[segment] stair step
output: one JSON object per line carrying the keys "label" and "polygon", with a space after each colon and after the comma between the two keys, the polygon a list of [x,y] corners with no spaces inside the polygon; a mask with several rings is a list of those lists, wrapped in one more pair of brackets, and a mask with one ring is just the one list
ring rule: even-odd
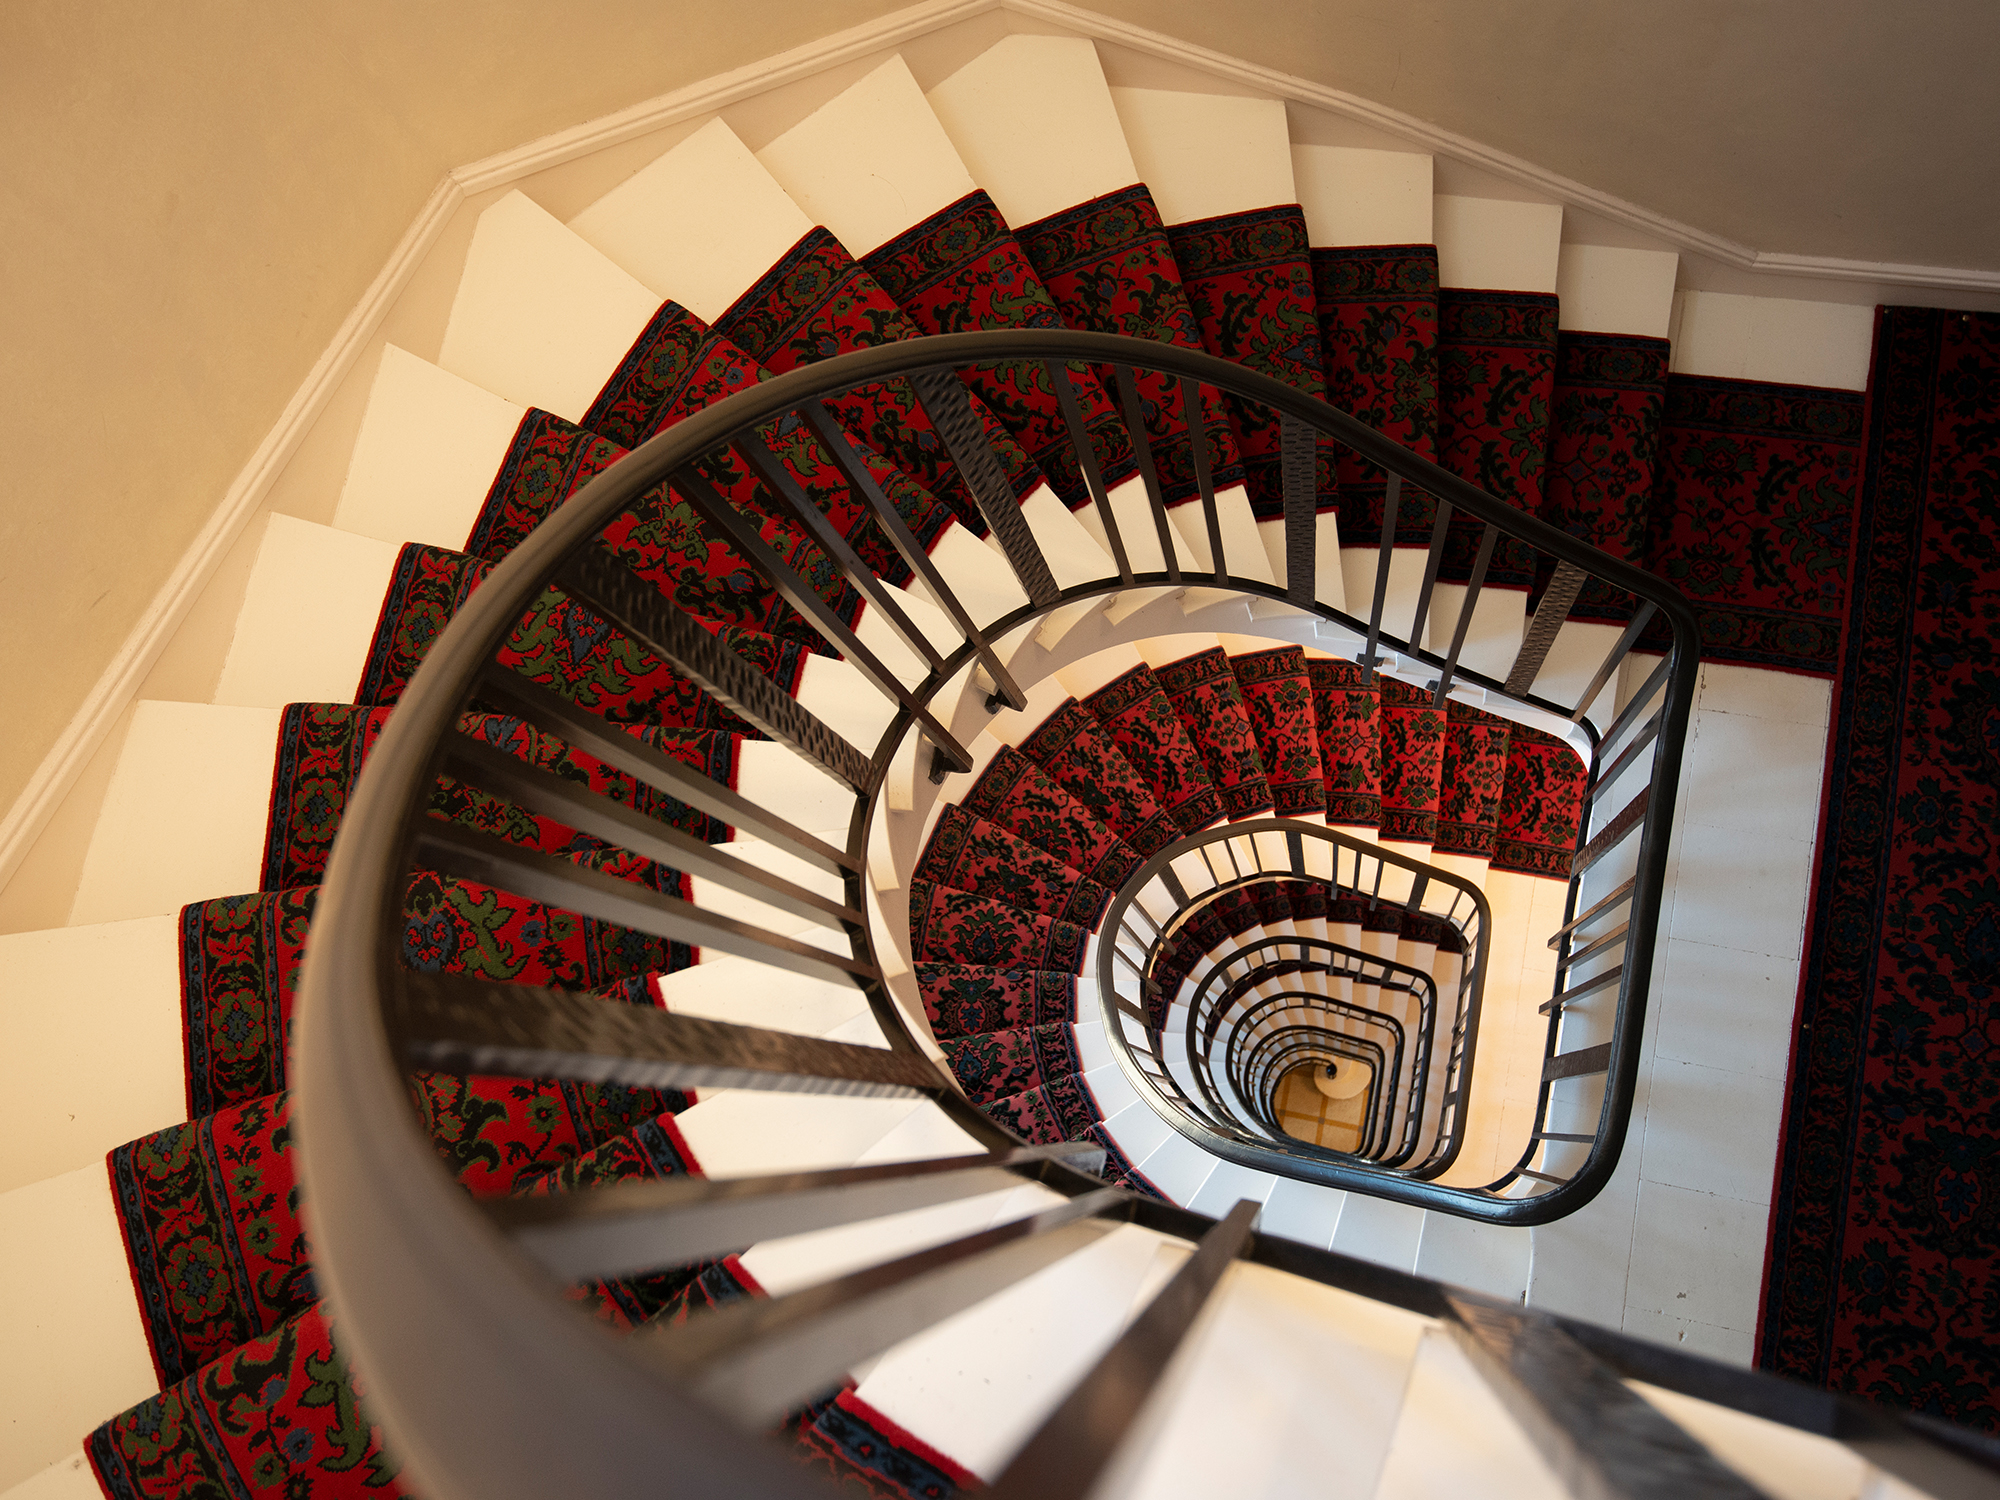
{"label": "stair step", "polygon": [[167,914],[216,894],[258,888],[280,710],[147,700],[138,702],[93,828],[67,926],[79,926]]}
{"label": "stair step", "polygon": [[[17,1116],[0,1173],[0,1195],[83,1167],[99,1171],[106,1151],[186,1118],[177,917],[161,915],[105,924],[0,935],[0,1032],[8,1037],[4,1082]],[[88,988],[88,1003],[64,1003],[81,1000],[80,981]]]}
{"label": "stair step", "polygon": [[1475,1494],[1499,1500],[1535,1500],[1567,1492],[1563,1483],[1549,1467],[1452,1336],[1439,1326],[1426,1331],[1412,1363],[1375,1494],[1385,1500],[1418,1500],[1422,1497]]}
{"label": "stair step", "polygon": [[1531,1230],[1482,1223],[1441,1213],[1426,1213],[1416,1260],[1416,1274],[1518,1304],[1526,1299],[1531,1258]]}
{"label": "stair step", "polygon": [[513,190],[482,212],[475,229],[437,362],[443,368],[521,406],[536,406],[577,423],[655,314],[661,298],[522,193]]}
{"label": "stair step", "polygon": [[1630,334],[1662,338],[1669,337],[1679,256],[1674,252],[1568,243],[1561,245],[1556,289],[1560,302],[1560,327],[1565,330]]}
{"label": "stair step", "polygon": [[[802,829],[845,827],[853,809],[853,791],[777,742],[744,740],[738,748],[737,790],[746,800],[774,812]],[[859,746],[865,755],[873,750],[872,742]]]}
{"label": "stair step", "polygon": [[849,984],[836,984],[722,955],[717,960],[661,976],[659,988],[669,1010],[678,1016],[693,1016],[809,1036],[828,1036],[868,1011],[866,996]]}
{"label": "stair step", "polygon": [[101,1500],[102,1493],[84,1453],[78,1447],[71,1456],[57,1461],[30,1478],[0,1493],[0,1500]]}
{"label": "stair step", "polygon": [[1307,220],[1310,242],[1315,247],[1432,244],[1432,159],[1428,154],[1311,144],[1291,145],[1294,187]]}
{"label": "stair step", "polygon": [[1675,373],[1857,390],[1866,390],[1875,318],[1870,306],[1687,290],[1678,293],[1672,367]]}
{"label": "stair step", "polygon": [[1017,230],[1058,212],[1128,186],[1140,180],[1094,45],[1087,40],[1044,36],[1012,35],[1000,41],[926,93],[930,105],[975,181],[989,194],[1007,222]]}
{"label": "stair step", "polygon": [[1249,1199],[1262,1204],[1279,1181],[1278,1177],[1226,1161],[1218,1161],[1201,1188],[1187,1206],[1191,1209],[1219,1219],[1227,1215],[1239,1200]]}
{"label": "stair step", "polygon": [[0,1377],[0,1394],[11,1419],[5,1479],[26,1478],[74,1453],[81,1436],[106,1417],[154,1394],[158,1386],[133,1290],[107,1176],[101,1161],[0,1194],[0,1274],[16,1293],[0,1303],[0,1345],[10,1353]]}
{"label": "stair step", "polygon": [[335,528],[399,546],[410,540],[462,551],[527,409],[391,344],[384,346],[333,518]]}
{"label": "stair step", "polygon": [[400,549],[388,542],[274,513],[267,520],[213,700],[217,704],[275,709],[292,702],[348,702],[355,696]]}
{"label": "stair step", "polygon": [[1422,1209],[1356,1193],[1349,1193],[1341,1209],[1331,1246],[1335,1251],[1405,1271],[1414,1270],[1426,1217]]}
{"label": "stair step", "polygon": [[1277,1181],[1267,1199],[1259,1221],[1260,1232],[1278,1235],[1323,1249],[1331,1246],[1348,1195],[1342,1191],[1325,1189],[1294,1179]]}
{"label": "stair step", "polygon": [[[1527,591],[1520,589],[1488,587],[1477,598],[1457,658],[1459,666],[1504,681],[1518,653],[1527,622]],[[1438,656],[1448,656],[1468,591],[1467,586],[1439,583],[1435,589],[1427,629],[1427,647]],[[1425,554],[1413,553],[1420,561]]]}
{"label": "stair step", "polygon": [[[1152,1497],[1196,1497],[1220,1495],[1386,1494],[1377,1487],[1428,1319],[1254,1264],[1232,1266],[1156,1390],[1131,1462],[1107,1492]],[[1254,1458],[1239,1444],[1216,1440],[1221,1432],[1256,1433]],[[1476,1487],[1418,1492],[1427,1496],[1486,1493]]]}
{"label": "stair step", "polygon": [[758,159],[806,212],[832,231],[858,259],[975,190],[975,182],[903,59],[895,55],[757,152]]}
{"label": "stair step", "polygon": [[923,1101],[842,1097],[736,1089],[700,1091],[697,1102],[674,1119],[705,1176],[727,1178],[779,1172],[851,1166],[920,1107],[932,1108]]}
{"label": "stair step", "polygon": [[1169,1134],[1144,1160],[1134,1159],[1134,1163],[1172,1202],[1184,1206],[1190,1204],[1219,1164],[1218,1160],[1175,1131]]}
{"label": "stair step", "polygon": [[[1021,502],[1021,510],[1058,587],[1066,589],[1117,575],[1116,566],[1104,543],[1102,527],[1091,524],[1097,520],[1094,511],[1071,513],[1045,484]],[[1130,493],[1135,481],[1120,486],[1113,498],[1114,514],[1118,514],[1119,496]],[[996,536],[986,540],[997,557],[1006,557]],[[1128,557],[1135,569],[1144,568],[1128,541]]]}

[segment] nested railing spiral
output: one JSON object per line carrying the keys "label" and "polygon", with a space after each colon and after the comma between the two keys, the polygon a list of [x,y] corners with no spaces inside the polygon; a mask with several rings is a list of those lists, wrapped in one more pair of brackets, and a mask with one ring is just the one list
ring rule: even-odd
{"label": "nested railing spiral", "polygon": [[[1205,830],[1164,847],[1128,878],[1108,907],[1097,952],[1097,989],[1104,1028],[1130,1084],[1170,1125],[1211,1154],[1259,1170],[1474,1216],[1507,1214],[1506,1179],[1491,1188],[1441,1189],[1430,1182],[1452,1166],[1462,1146],[1474,1080],[1478,1030],[1493,934],[1491,913],[1479,889],[1459,876],[1332,828],[1276,817]],[[1271,1114],[1268,1030],[1310,1017],[1329,1040],[1350,1028],[1380,1031],[1380,1062],[1362,1147],[1339,1153],[1292,1139]],[[1215,927],[1212,920],[1228,900],[1263,891],[1293,893],[1286,910],[1331,913],[1344,901],[1423,924],[1450,978],[1308,933],[1269,934],[1260,924],[1244,935]],[[1352,1000],[1281,987],[1300,973],[1343,984]]]}
{"label": "nested railing spiral", "polygon": [[[778,1496],[814,1488],[756,1435],[873,1354],[1069,1253],[1103,1220],[1129,1220],[1200,1243],[1195,1255],[1000,1476],[999,1493],[1079,1494],[1090,1486],[1209,1289],[1239,1255],[1474,1324],[1440,1289],[1253,1231],[1248,1203],[1219,1222],[1102,1186],[1090,1146],[1026,1148],[970,1106],[927,1052],[884,967],[897,942],[868,861],[889,797],[919,744],[933,778],[966,772],[982,714],[1026,702],[1007,643],[1050,612],[1132,589],[1197,585],[1275,601],[1319,622],[1365,667],[1551,731],[1592,749],[1593,783],[1559,956],[1536,1136],[1511,1184],[1467,1194],[1403,1172],[1288,1155],[1279,1171],[1509,1224],[1540,1223],[1587,1203],[1616,1165],[1629,1112],[1670,827],[1697,666],[1694,613],[1671,587],[1493,498],[1326,404],[1216,358],[1136,339],[1024,329],[893,343],[781,376],[689,417],[601,473],[496,566],[433,645],[369,756],[322,885],[302,987],[296,1079],[317,1270],[376,1409],[425,1492],[444,1498],[618,1492],[666,1473],[690,1491]],[[742,1180],[633,1182],[530,1201],[474,1202],[442,1170],[405,1097],[408,1072],[422,1069],[650,1086],[781,1090],[931,1100],[986,1152],[948,1160]],[[561,990],[403,966],[401,895],[412,869],[433,871],[862,993],[888,1045],[870,1048],[690,1018]],[[845,841],[824,839],[781,806],[714,781],[502,658],[525,612],[553,597],[611,627],[791,754],[802,782],[832,789],[849,810]],[[1026,1178],[1055,1190],[1062,1206],[809,1289],[612,1339],[563,1301],[566,1281],[691,1262],[765,1240],[971,1196]],[[609,523],[664,484],[767,583],[879,697],[886,728],[861,745],[765,678],[600,542]],[[955,371],[1004,363],[1030,366],[1052,384],[1115,571],[1059,586]],[[906,381],[990,527],[995,551],[985,571],[930,558],[826,403],[843,391]],[[1206,461],[1201,388],[1275,419],[1283,443],[1283,564],[1230,555]],[[1324,436],[1383,473],[1386,498],[1378,583],[1365,616],[1320,601],[1315,446]],[[1459,660],[1491,557],[1504,538],[1548,565],[1540,604],[1505,680],[1467,670]],[[1163,568],[1135,569],[1075,398],[1095,370],[1118,399]],[[1565,701],[1534,690],[1578,592],[1592,579],[1633,598],[1633,620],[1585,688]],[[754,477],[759,507],[809,538],[916,666],[858,630],[772,546],[713,478],[720,464]],[[634,791],[623,801],[511,757],[457,727],[474,705],[518,718],[604,765]],[[777,440],[809,433],[832,484],[881,531],[915,580],[907,595],[871,569],[808,494]],[[430,814],[441,777],[580,832],[574,850],[554,855]],[[1190,426],[1198,498],[1170,517],[1134,371],[1173,383]],[[1384,614],[1399,500],[1412,485],[1437,501],[1423,587],[1404,637]],[[817,943],[605,870],[608,852],[685,873],[817,927]],[[768,844],[809,875],[778,876],[639,809],[639,793],[663,796]],[[1480,536],[1452,640],[1441,652],[1421,643],[1455,517]],[[1585,717],[1653,622],[1668,635],[1665,655],[1602,737]],[[1461,1005],[1439,1076],[1471,1078],[1476,1036]],[[1544,1130],[1556,1098],[1590,1129]],[[912,600],[924,594],[946,625],[942,641]]]}

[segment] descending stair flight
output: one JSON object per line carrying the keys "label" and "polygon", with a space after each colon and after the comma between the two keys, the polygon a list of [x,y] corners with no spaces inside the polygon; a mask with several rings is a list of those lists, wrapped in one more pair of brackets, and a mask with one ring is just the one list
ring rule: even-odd
{"label": "descending stair flight", "polygon": [[[1580,1175],[1619,1081],[1621,962],[1673,801],[1651,766],[1687,721],[1666,617],[1259,402],[1170,371],[1062,356],[897,372],[728,432],[635,498],[524,607],[437,758],[419,859],[400,880],[395,968],[454,994],[552,995],[612,1030],[682,1022],[721,1049],[755,1027],[856,1071],[774,1093],[740,1057],[699,1083],[611,1067],[538,1077],[442,1044],[408,1069],[414,1118],[455,1185],[522,1246],[586,1191],[683,1191],[736,1179],[843,1169],[842,1185],[898,1181],[899,1164],[1002,1152],[970,1186],[716,1245],[672,1259],[572,1262],[530,1247],[573,1305],[634,1349],[792,1313],[798,1292],[979,1234],[1057,1248],[857,1357],[699,1387],[824,1475],[911,1497],[1030,1480],[1061,1400],[1181,1285],[1216,1291],[1204,1349],[1233,1337],[1251,1356],[1177,1373],[1166,1397],[1204,1420],[1153,1440],[1134,1493],[1219,1492],[1230,1480],[1198,1435],[1254,1418],[1279,1482],[1412,1495],[1495,1481],[1510,1494],[1558,1493],[1556,1470],[1484,1381],[1521,1317],[1526,1263],[1496,1312],[1409,1277],[1423,1227],[1479,1199],[1498,1215]],[[321,1181],[304,1173],[295,1011],[362,773],[441,637],[598,475],[771,380],[929,335],[1015,330],[1126,335],[1285,383],[1517,509],[1626,556],[1581,497],[1613,486],[1554,397],[1572,365],[1663,382],[1672,263],[1601,257],[1579,323],[1556,301],[1557,236],[1523,203],[1408,194],[1398,154],[1292,143],[1278,101],[1110,87],[1090,42],[1011,35],[928,90],[893,56],[756,152],[717,117],[564,222],[519,190],[482,211],[435,360],[384,348],[330,527],[272,518],[210,713],[141,706],[127,758],[205,736],[200,850],[174,869],[122,870],[92,848],[73,920],[114,922],[172,896],[188,1118],[110,1153],[111,1196],[160,1393],[103,1423],[85,1449],[108,1496],[419,1494],[372,1420],[313,1249]],[[1333,1063],[1365,1068],[1348,1149],[1312,1144],[1280,1123],[1279,1084]],[[1401,1301],[1375,1301],[1284,1268],[1285,1243],[1374,1263]],[[668,651],[606,603],[610,577],[696,627]],[[1156,1087],[1200,1103],[1240,1149],[1213,1154],[1156,1101]],[[1741,1485],[1713,1454],[1606,1376],[1706,1476]],[[892,749],[865,817],[850,778]],[[745,1477],[743,1493],[789,1493],[785,1466]],[[563,904],[562,881],[594,882],[596,910]]]}

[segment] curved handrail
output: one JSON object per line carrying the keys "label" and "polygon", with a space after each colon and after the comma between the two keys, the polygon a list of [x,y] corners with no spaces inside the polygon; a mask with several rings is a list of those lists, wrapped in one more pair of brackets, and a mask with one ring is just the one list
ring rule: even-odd
{"label": "curved handrail", "polygon": [[[1403,1080],[1403,1028],[1391,1016],[1302,991],[1285,990],[1263,998],[1243,1014],[1234,1025],[1225,1052],[1224,1068],[1230,1077],[1250,1084],[1248,1090],[1238,1085],[1239,1097],[1256,1097],[1259,1089],[1250,1081],[1256,1070],[1256,1051],[1265,1038],[1259,1037],[1246,1054],[1243,1050],[1245,1038],[1270,1009],[1285,1004],[1391,1030],[1395,1044],[1382,1060],[1386,1102],[1393,1103],[1398,1092],[1403,1100],[1404,1123],[1400,1148],[1390,1151],[1361,1150],[1355,1153],[1380,1166],[1399,1166],[1416,1148],[1423,1090],[1415,1069],[1408,1089],[1395,1089]],[[1348,1035],[1324,1027],[1329,1036]],[[1386,1137],[1390,1128],[1385,1121],[1382,1131]]]}
{"label": "curved handrail", "polygon": [[[616,1491],[634,1474],[672,1471],[691,1488],[775,1495],[801,1493],[799,1476],[754,1441],[729,1439],[641,1349],[605,1341],[552,1294],[556,1283],[444,1176],[403,1097],[402,1070],[416,1057],[469,1059],[423,1029],[468,1018],[452,986],[421,983],[396,965],[403,871],[442,849],[477,868],[480,851],[441,834],[424,809],[459,714],[483,689],[534,705],[536,695],[493,668],[493,655],[533,599],[556,584],[629,631],[634,617],[652,621],[669,661],[728,702],[733,677],[677,611],[641,596],[592,545],[608,520],[691,461],[781,417],[858,386],[907,377],[942,408],[933,416],[949,442],[965,433],[963,388],[948,377],[957,367],[1020,360],[1145,369],[1214,387],[1277,413],[1288,432],[1327,434],[1368,462],[1573,569],[1636,596],[1668,624],[1674,644],[1663,672],[1654,764],[1667,767],[1643,821],[1630,952],[1649,959],[1696,663],[1693,609],[1661,581],[1501,502],[1325,403],[1229,362],[1149,341],[1051,330],[1008,330],[891,343],[776,377],[692,415],[602,471],[491,571],[434,644],[381,734],[355,787],[324,878],[301,986],[296,1076],[303,1182],[314,1206],[316,1267],[375,1397],[395,1412],[398,1446],[426,1488],[441,1496]],[[847,755],[821,725],[788,721],[785,741],[847,781],[856,798],[847,849],[822,845],[854,911],[866,910],[863,852],[894,749],[920,724],[948,768],[963,757],[926,707],[959,671],[994,660],[987,642],[1059,605],[1183,577],[1170,546],[1166,571],[1109,577],[1065,590],[1031,587],[1029,604],[986,621],[901,701],[872,756]],[[853,960],[797,959],[836,970],[865,994],[891,1048],[872,1089],[928,1095],[974,1138],[1005,1149],[1011,1138],[963,1100],[922,1053],[885,986],[867,927],[850,927]],[[1622,990],[1602,1127],[1587,1165],[1542,1199],[1494,1202],[1480,1217],[1535,1223],[1589,1200],[1615,1165],[1629,1111],[1648,963],[1635,962]],[[1284,586],[1230,573],[1218,557],[1214,582],[1243,594],[1284,599],[1439,673],[1441,699],[1457,662],[1384,630],[1379,607],[1366,622],[1315,600],[1311,582],[1312,495],[1308,478],[1302,507],[1287,501],[1290,565]],[[1581,722],[1583,710],[1459,669],[1456,676],[1550,719]],[[1148,1205],[1125,1210],[1199,1238],[1203,1217]],[[1463,1213],[1453,1194],[1428,1183],[1395,1183],[1412,1202]],[[1038,1171],[1067,1194],[1088,1194],[1095,1181],[1058,1161]],[[548,1024],[585,1024],[538,991]],[[1311,1180],[1376,1190],[1340,1171]],[[636,755],[614,734],[602,753]],[[1003,507],[988,516],[1009,543]],[[836,1067],[819,1048],[811,1069]]]}

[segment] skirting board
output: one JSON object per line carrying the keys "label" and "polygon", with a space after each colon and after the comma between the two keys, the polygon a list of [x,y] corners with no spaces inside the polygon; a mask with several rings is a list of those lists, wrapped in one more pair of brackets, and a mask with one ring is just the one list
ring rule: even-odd
{"label": "skirting board", "polygon": [[1414,148],[1447,156],[1730,266],[1771,275],[1872,283],[1937,292],[2000,293],[2000,272],[1866,262],[1763,252],[1668,218],[1385,106],[1056,0],[928,0],[895,13],[447,172],[391,256],[143,615],[0,824],[0,887],[4,887],[135,693],[201,592],[464,198],[699,115],[996,9],[1186,65],[1259,91],[1366,123],[1410,141]]}

